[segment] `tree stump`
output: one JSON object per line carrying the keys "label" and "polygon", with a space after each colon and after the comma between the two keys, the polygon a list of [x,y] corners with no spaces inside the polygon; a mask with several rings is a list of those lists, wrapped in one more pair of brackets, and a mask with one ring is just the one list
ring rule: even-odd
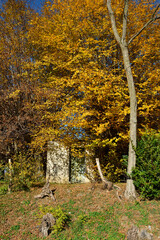
{"label": "tree stump", "polygon": [[149,233],[145,230],[141,230],[140,232],[137,226],[132,226],[132,228],[128,230],[127,236],[127,240],[153,240],[153,235]]}
{"label": "tree stump", "polygon": [[139,239],[138,236],[139,231],[138,227],[134,226],[132,226],[132,228],[128,230],[127,236],[127,240],[138,240]]}
{"label": "tree stump", "polygon": [[99,159],[100,158],[96,158],[96,162],[99,173],[103,184],[103,189],[107,189],[109,191],[113,189],[113,183],[104,178],[103,174],[102,173],[100,164]]}
{"label": "tree stump", "polygon": [[141,230],[141,232],[139,234],[139,240],[153,240],[153,235],[149,233],[145,230]]}
{"label": "tree stump", "polygon": [[44,237],[47,237],[49,234],[52,226],[56,223],[56,219],[54,218],[52,214],[48,213],[45,215],[44,214],[40,227],[40,231]]}
{"label": "tree stump", "polygon": [[51,199],[55,201],[55,199],[54,195],[53,195],[56,189],[50,190],[49,185],[49,181],[47,181],[42,189],[42,192],[38,195],[37,195],[33,197],[37,199],[38,198],[51,197]]}

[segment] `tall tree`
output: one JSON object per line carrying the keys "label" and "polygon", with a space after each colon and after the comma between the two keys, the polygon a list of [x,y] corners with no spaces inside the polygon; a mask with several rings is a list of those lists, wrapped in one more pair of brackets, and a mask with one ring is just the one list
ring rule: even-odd
{"label": "tall tree", "polygon": [[[107,153],[109,147],[118,145],[117,149],[120,155],[124,154],[128,140],[129,100],[128,88],[126,84],[126,76],[123,66],[123,58],[121,52],[121,48],[115,39],[110,23],[107,5],[104,6],[103,0],[81,0],[64,0],[62,1],[46,1],[41,16],[35,16],[31,22],[32,25],[29,32],[29,38],[34,51],[33,72],[33,78],[39,83],[39,98],[36,107],[42,116],[42,125],[37,128],[36,131],[34,144],[40,146],[44,145],[46,141],[53,139],[59,139],[67,144],[73,144],[77,141],[83,141],[83,144],[102,150],[98,152],[102,155],[101,160]],[[156,127],[156,109],[158,104],[157,83],[156,74],[158,71],[159,62],[158,57],[158,43],[154,47],[154,53],[151,62],[149,54],[152,43],[150,37],[155,43],[159,36],[158,26],[154,25],[149,38],[147,32],[143,31],[143,38],[130,42],[130,56],[132,63],[132,70],[136,89],[138,93],[138,103],[141,108],[138,115],[139,121],[139,128],[143,129],[146,125],[152,123],[152,127]],[[130,3],[129,30],[127,37],[142,27],[148,17],[150,19],[149,8],[145,0],[138,4],[133,1]],[[114,5],[116,12],[116,18],[118,22],[118,31],[121,32],[121,24],[123,16],[123,5],[121,1],[118,9],[116,1]],[[148,89],[147,94],[142,88],[146,85]],[[114,156],[110,154],[109,160]],[[102,151],[104,146],[106,151]]]}
{"label": "tall tree", "polygon": [[136,198],[135,189],[133,182],[131,178],[132,169],[135,168],[136,160],[136,152],[135,152],[137,137],[137,103],[135,85],[133,77],[129,55],[128,45],[152,22],[160,18],[160,17],[156,15],[157,12],[160,5],[160,4],[158,5],[153,13],[151,19],[133,36],[128,42],[127,37],[127,22],[128,16],[129,0],[125,0],[124,2],[123,17],[123,24],[121,38],[117,29],[115,15],[112,9],[111,2],[111,0],[107,0],[107,5],[110,17],[112,28],[115,38],[120,46],[122,51],[124,66],[128,83],[129,92],[130,98],[130,134],[129,147],[128,166],[128,170],[127,170],[129,177],[129,179],[127,179],[127,184],[125,193],[125,197],[128,199],[132,199]]}
{"label": "tall tree", "polygon": [[8,153],[14,152],[18,150],[18,146],[23,149],[26,141],[26,143],[30,141],[32,120],[33,120],[34,116],[32,109],[27,108],[28,103],[34,102],[34,84],[31,79],[31,72],[30,65],[32,61],[32,55],[31,51],[30,46],[27,39],[27,35],[29,24],[29,20],[31,19],[32,13],[31,9],[27,5],[25,1],[21,0],[6,0],[0,10],[0,80],[0,127],[0,146],[1,152]]}
{"label": "tall tree", "polygon": [[[73,136],[74,138],[79,135],[88,141],[94,141],[94,145],[101,144],[103,138],[103,146],[113,138],[116,134],[110,134],[109,128],[114,129],[116,118],[121,127],[123,115],[121,110],[124,103],[121,94],[121,89],[125,90],[124,82],[120,81],[122,72],[119,67],[120,61],[116,56],[119,52],[110,30],[108,19],[106,18],[107,8],[104,8],[102,2],[96,1],[92,3],[87,1],[63,1],[52,4],[46,3],[42,15],[34,20],[30,35],[32,43],[35,49],[38,49],[39,55],[35,57],[35,70],[41,74],[42,81],[41,88],[45,88],[45,91],[53,89],[52,96],[49,92],[45,107],[47,102],[56,102],[60,105],[61,103],[60,111],[56,113],[57,117],[61,119],[61,123],[64,127],[64,133],[69,133],[66,138]],[[56,92],[58,97],[57,101],[50,98],[56,97]],[[114,72],[111,70],[114,63]],[[106,135],[106,143],[105,142],[104,135]],[[56,116],[52,114],[53,119]]]}

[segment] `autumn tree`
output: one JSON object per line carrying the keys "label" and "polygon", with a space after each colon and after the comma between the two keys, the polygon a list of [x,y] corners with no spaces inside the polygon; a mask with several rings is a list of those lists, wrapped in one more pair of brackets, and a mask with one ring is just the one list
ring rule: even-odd
{"label": "autumn tree", "polygon": [[[67,1],[46,1],[40,16],[35,15],[31,22],[31,27],[28,34],[30,43],[34,51],[33,71],[32,78],[37,82],[39,87],[37,91],[38,100],[35,107],[41,114],[42,125],[35,129],[35,140],[32,144],[43,147],[48,140],[57,139],[71,145],[81,142],[84,146],[95,148],[97,154],[101,155],[102,160],[107,152],[106,149],[116,146],[121,156],[126,149],[126,145],[129,140],[128,127],[130,108],[130,98],[128,91],[126,74],[123,67],[124,65],[121,47],[115,39],[110,23],[110,18],[107,7],[103,1],[92,1],[86,0],[78,1]],[[143,36],[139,36],[130,42],[130,57],[132,64],[132,71],[135,83],[140,109],[138,113],[138,128],[142,131],[146,125],[153,128],[157,128],[157,109],[158,103],[157,84],[158,80],[157,76],[159,63],[158,58],[158,43],[154,45],[154,52],[152,55],[153,61],[150,60],[152,42],[158,42],[159,35],[158,26],[155,24],[151,26],[150,39],[146,27],[143,31]],[[154,8],[154,4],[150,5],[146,5],[144,0],[137,4],[133,0],[130,5],[130,11],[127,38],[134,35],[137,30],[141,29],[146,22],[151,18],[150,7]],[[118,34],[122,33],[123,7],[123,3],[120,2],[117,8],[117,1],[113,5],[116,15]],[[108,155],[110,160],[114,155],[111,151]],[[142,89],[147,85],[147,93]]]}
{"label": "autumn tree", "polygon": [[34,84],[31,79],[31,69],[30,65],[32,61],[32,55],[31,51],[30,46],[27,39],[27,33],[29,25],[29,21],[31,18],[32,12],[26,2],[21,0],[7,0],[2,6],[0,13],[0,83],[0,145],[1,153],[10,155],[10,156],[21,149],[21,150],[25,147],[25,143],[29,143],[31,138],[31,133],[32,131],[31,126],[33,125],[34,113],[32,109],[27,107],[29,103],[34,103]]}
{"label": "autumn tree", "polygon": [[[122,106],[120,106],[122,100],[121,89],[125,89],[124,83],[120,82],[122,72],[118,65],[121,64],[117,58],[120,49],[116,47],[116,43],[110,32],[109,24],[105,16],[107,11],[103,4],[98,2],[90,4],[90,2],[78,1],[68,5],[67,1],[51,5],[47,1],[41,16],[32,21],[33,27],[30,34],[30,38],[34,47],[39,54],[35,58],[35,70],[41,74],[42,82],[41,87],[47,91],[52,90],[53,95],[49,94],[45,105],[55,102],[55,98],[51,101],[50,97],[54,98],[56,95],[60,98],[56,102],[60,105],[59,110],[56,114],[62,121],[63,126],[68,126],[64,129],[64,133],[73,134],[73,138],[80,135],[82,139],[91,140],[95,140],[95,144],[102,144],[102,139],[104,139],[103,145],[105,145],[105,139],[101,135],[105,132],[109,137],[109,128],[115,126],[113,119],[118,117],[117,112],[120,112],[119,124],[121,124],[123,116],[121,112]],[[114,72],[111,71],[114,64]],[[114,138],[116,134],[108,138]],[[106,64],[108,70],[106,72]]]}
{"label": "autumn tree", "polygon": [[125,0],[124,2],[123,15],[123,22],[121,34],[121,38],[117,28],[115,16],[115,15],[112,9],[111,2],[111,0],[107,0],[107,5],[111,21],[112,28],[115,38],[120,46],[121,48],[122,53],[123,57],[123,61],[126,74],[128,84],[130,100],[130,132],[129,149],[128,164],[128,168],[127,172],[129,176],[129,179],[127,179],[127,184],[125,193],[125,197],[128,199],[136,198],[135,189],[133,182],[131,178],[132,169],[136,168],[135,167],[136,161],[136,151],[135,153],[137,138],[137,103],[135,85],[133,77],[129,55],[128,45],[151,23],[160,18],[158,15],[157,17],[157,11],[160,5],[158,5],[154,11],[150,20],[132,37],[128,40],[127,37],[127,22],[128,16],[129,0]]}

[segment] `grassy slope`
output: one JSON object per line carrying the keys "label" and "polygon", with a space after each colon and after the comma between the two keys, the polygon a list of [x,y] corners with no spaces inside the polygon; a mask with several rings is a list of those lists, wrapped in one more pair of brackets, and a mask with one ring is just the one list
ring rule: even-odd
{"label": "grassy slope", "polygon": [[[119,202],[114,191],[108,192],[106,190],[102,190],[100,185],[96,185],[94,190],[91,189],[91,184],[76,184],[60,185],[56,184],[51,186],[51,188],[56,188],[55,196],[56,198],[56,202],[54,202],[48,198],[38,200],[34,200],[34,196],[41,192],[41,188],[35,188],[28,192],[22,192],[7,194],[0,197],[0,216],[1,220],[0,233],[0,239],[6,240],[9,239],[23,240],[30,239],[34,240],[43,239],[39,232],[38,226],[40,221],[37,216],[38,209],[40,205],[56,207],[59,204],[70,216],[71,220],[65,230],[64,230],[57,235],[51,234],[46,239],[75,240],[87,239],[94,240],[106,239],[109,240],[115,240],[126,239],[126,235],[129,228],[134,224],[135,224],[141,228],[146,228],[152,232],[155,240],[160,236],[160,205],[158,201],[137,201],[133,203],[129,203],[124,201]],[[124,184],[119,185],[124,189]]]}

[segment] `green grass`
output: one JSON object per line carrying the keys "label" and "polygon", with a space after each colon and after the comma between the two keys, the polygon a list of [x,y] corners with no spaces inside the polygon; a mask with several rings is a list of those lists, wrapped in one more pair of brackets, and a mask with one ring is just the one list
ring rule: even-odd
{"label": "green grass", "polygon": [[0,232],[0,239],[4,240],[11,239],[19,239],[23,240],[30,239],[34,240],[45,239],[39,233],[38,227],[40,223],[37,214],[41,205],[45,207],[49,206],[53,208],[60,206],[63,210],[63,211],[69,215],[69,220],[64,230],[57,233],[51,233],[47,239],[72,240],[84,240],[88,239],[93,240],[122,240],[126,239],[127,231],[134,224],[136,225],[141,229],[151,225],[151,230],[156,240],[160,234],[160,205],[158,201],[145,201],[127,202],[125,201],[119,202],[114,193],[105,191],[97,187],[94,192],[90,191],[89,185],[73,184],[69,186],[70,192],[67,185],[53,185],[56,189],[56,202],[54,202],[48,198],[35,201],[34,196],[42,190],[37,188],[31,190],[31,192],[21,192],[8,194],[1,196],[0,209],[0,217],[1,221]]}

